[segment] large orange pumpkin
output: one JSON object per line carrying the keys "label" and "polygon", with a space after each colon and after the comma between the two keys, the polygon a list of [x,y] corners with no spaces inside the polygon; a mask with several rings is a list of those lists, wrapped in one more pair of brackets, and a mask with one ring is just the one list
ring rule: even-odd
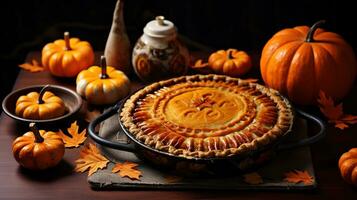
{"label": "large orange pumpkin", "polygon": [[45,68],[49,70],[51,74],[60,77],[74,77],[82,70],[87,68],[93,64],[94,60],[94,52],[90,44],[77,38],[70,38],[69,33],[65,31],[64,35],[64,39],[60,39],[46,45],[44,47],[42,51],[42,63]]}
{"label": "large orange pumpkin", "polygon": [[316,99],[320,90],[322,90],[327,94],[337,100],[342,99],[348,92],[353,84],[356,75],[357,67],[355,55],[350,45],[346,43],[342,37],[336,33],[324,31],[323,29],[318,28],[325,21],[319,21],[310,28],[306,26],[299,26],[282,30],[277,33],[268,41],[263,50],[260,63],[262,77],[265,83],[270,87],[278,90],[289,97],[289,99],[298,104],[306,105],[316,103]]}

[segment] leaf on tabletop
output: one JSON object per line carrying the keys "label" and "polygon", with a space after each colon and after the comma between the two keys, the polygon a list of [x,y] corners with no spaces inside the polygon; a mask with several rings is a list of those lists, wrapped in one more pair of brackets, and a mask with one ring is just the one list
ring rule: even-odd
{"label": "leaf on tabletop", "polygon": [[348,124],[353,124],[357,123],[357,116],[352,115],[343,113],[343,104],[341,103],[336,106],[332,98],[327,96],[323,91],[319,91],[319,96],[317,100],[319,104],[320,111],[329,119],[329,123],[334,123],[336,128],[338,128],[342,130],[349,127]]}
{"label": "leaf on tabletop", "polygon": [[337,122],[336,120],[335,125],[335,127],[341,129],[342,130],[349,127],[348,125],[343,122],[339,121]]}
{"label": "leaf on tabletop", "polygon": [[125,161],[127,162],[122,163],[118,163],[113,167],[112,172],[117,174],[122,177],[128,177],[133,180],[140,180],[140,178],[138,177],[142,176],[140,171],[134,168],[138,166],[138,164],[131,162]]}
{"label": "leaf on tabletop", "polygon": [[342,103],[336,106],[335,107],[334,102],[332,98],[327,96],[324,92],[320,90],[319,94],[319,98],[316,100],[318,101],[320,110],[328,119],[333,120],[341,118],[343,115],[343,107]]}
{"label": "leaf on tabletop", "polygon": [[68,129],[67,129],[69,136],[63,133],[60,129],[58,133],[60,137],[61,136],[62,139],[65,144],[66,149],[67,148],[72,147],[78,147],[85,142],[86,138],[86,129],[79,133],[79,126],[77,125],[77,121],[74,121]]}
{"label": "leaf on tabletop", "polygon": [[256,172],[252,173],[245,174],[243,175],[244,179],[244,183],[245,182],[252,185],[262,184],[263,182],[263,180],[261,176]]}
{"label": "leaf on tabletop", "polygon": [[199,59],[200,60],[197,60],[192,68],[203,68],[208,66],[208,63],[203,63],[203,60]]}
{"label": "leaf on tabletop", "polygon": [[19,65],[19,67],[25,70],[29,71],[33,73],[35,72],[39,72],[44,71],[44,67],[40,65],[38,61],[36,59],[32,59],[32,62],[30,63],[24,63]]}
{"label": "leaf on tabletop", "polygon": [[77,172],[83,172],[89,170],[88,176],[92,175],[95,172],[99,169],[102,169],[106,167],[109,161],[107,158],[102,155],[101,154],[99,150],[94,144],[90,143],[84,147],[80,152],[80,158],[75,161],[76,165],[75,170]]}
{"label": "leaf on tabletop", "polygon": [[311,185],[314,179],[313,178],[305,169],[305,171],[293,170],[295,171],[291,171],[284,174],[285,176],[284,180],[290,183],[298,183],[302,182],[306,185]]}
{"label": "leaf on tabletop", "polygon": [[87,121],[89,123],[99,116],[101,113],[99,110],[96,109],[92,111],[87,110],[86,114],[85,115],[85,121]]}
{"label": "leaf on tabletop", "polygon": [[180,176],[169,175],[164,177],[166,183],[176,183],[182,180],[184,178]]}

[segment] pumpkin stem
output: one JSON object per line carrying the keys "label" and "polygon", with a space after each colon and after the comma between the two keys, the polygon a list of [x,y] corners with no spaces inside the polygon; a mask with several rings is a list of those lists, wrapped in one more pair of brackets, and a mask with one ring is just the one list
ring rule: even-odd
{"label": "pumpkin stem", "polygon": [[317,29],[318,28],[323,24],[326,23],[326,20],[321,20],[319,21],[314,24],[313,25],[309,30],[309,31],[305,40],[305,42],[314,42],[314,41],[313,37],[315,32]]}
{"label": "pumpkin stem", "polygon": [[102,54],[101,59],[101,69],[102,69],[100,77],[101,79],[105,79],[109,77],[107,73],[107,67],[105,55],[104,57]]}
{"label": "pumpkin stem", "polygon": [[38,129],[37,128],[35,123],[30,123],[29,126],[30,130],[34,133],[35,138],[35,142],[37,143],[41,143],[45,140],[44,139],[41,135]]}
{"label": "pumpkin stem", "polygon": [[48,89],[50,86],[51,85],[45,85],[41,90],[39,94],[38,100],[38,104],[43,104],[44,103],[43,99],[42,99],[44,94]]}
{"label": "pumpkin stem", "polygon": [[64,36],[65,46],[65,50],[71,50],[70,43],[70,36],[69,32],[64,32]]}
{"label": "pumpkin stem", "polygon": [[233,50],[234,49],[228,49],[227,51],[227,55],[228,59],[233,59],[234,58],[232,54]]}

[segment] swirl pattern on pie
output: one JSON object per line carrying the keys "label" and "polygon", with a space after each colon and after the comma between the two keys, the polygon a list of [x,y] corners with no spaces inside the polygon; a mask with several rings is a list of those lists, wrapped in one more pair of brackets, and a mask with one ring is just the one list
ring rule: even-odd
{"label": "swirl pattern on pie", "polygon": [[224,157],[248,153],[271,144],[292,129],[293,118],[292,108],[288,101],[275,90],[267,88],[258,84],[247,82],[241,79],[218,75],[195,75],[179,77],[154,83],[136,92],[126,101],[120,114],[120,119],[125,127],[141,142],[153,148],[179,156],[190,158]]}

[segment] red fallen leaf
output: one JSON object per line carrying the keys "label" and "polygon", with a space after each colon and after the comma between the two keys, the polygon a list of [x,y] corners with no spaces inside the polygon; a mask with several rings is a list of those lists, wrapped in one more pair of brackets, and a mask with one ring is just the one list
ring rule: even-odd
{"label": "red fallen leaf", "polygon": [[336,106],[332,98],[327,96],[323,91],[319,91],[319,96],[317,100],[318,101],[320,110],[324,115],[326,117],[329,119],[329,123],[334,123],[336,128],[338,128],[342,130],[349,127],[348,124],[353,124],[357,123],[357,116],[352,115],[343,113],[343,104],[341,103]]}
{"label": "red fallen leaf", "polygon": [[263,180],[261,176],[256,172],[252,173],[246,174],[243,175],[244,179],[244,183],[245,182],[252,185],[262,184],[263,182]]}
{"label": "red fallen leaf", "polygon": [[343,115],[343,107],[342,103],[336,106],[335,107],[334,102],[332,98],[327,96],[323,91],[320,91],[319,93],[319,97],[317,100],[319,104],[320,110],[328,119],[333,120],[341,118]]}
{"label": "red fallen leaf", "polygon": [[306,185],[310,185],[312,184],[314,179],[313,178],[306,170],[304,171],[294,170],[289,172],[288,172],[284,174],[285,176],[284,180],[290,183],[298,183],[302,182]]}
{"label": "red fallen leaf", "polygon": [[33,73],[35,72],[39,72],[44,71],[44,67],[41,66],[37,60],[33,59],[32,58],[32,63],[24,63],[19,65],[19,67],[25,70],[29,71]]}
{"label": "red fallen leaf", "polygon": [[184,178],[180,176],[169,175],[164,177],[166,183],[175,183],[179,182]]}

